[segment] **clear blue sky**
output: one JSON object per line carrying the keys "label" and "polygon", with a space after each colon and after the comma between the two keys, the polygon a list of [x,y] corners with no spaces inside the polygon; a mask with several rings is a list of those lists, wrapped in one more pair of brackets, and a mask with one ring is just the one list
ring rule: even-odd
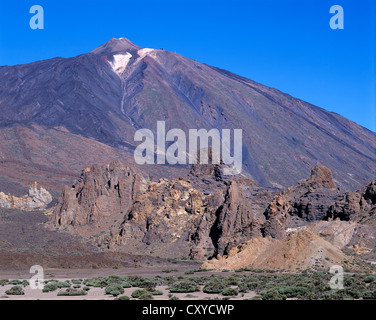
{"label": "clear blue sky", "polygon": [[[142,47],[162,48],[211,65],[223,68],[261,83],[275,88],[328,110],[336,112],[376,132],[375,87],[375,41],[376,0],[256,0],[252,1],[222,0],[142,0],[73,1],[43,0],[3,0],[0,9],[0,65],[14,65],[58,56],[69,57],[90,51],[113,38],[125,37]],[[45,30],[33,30],[29,27],[30,7],[37,4],[43,6],[45,13]],[[345,30],[332,30],[329,26],[330,15],[329,8],[337,4],[344,8]]]}

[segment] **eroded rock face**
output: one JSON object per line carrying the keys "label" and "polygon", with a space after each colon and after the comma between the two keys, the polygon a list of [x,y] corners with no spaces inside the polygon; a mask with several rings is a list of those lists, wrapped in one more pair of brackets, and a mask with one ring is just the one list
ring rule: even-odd
{"label": "eroded rock face", "polygon": [[219,257],[206,262],[200,267],[204,269],[227,270],[234,270],[248,267],[275,270],[285,270],[292,271],[312,269],[321,269],[328,270],[332,265],[339,264],[341,265],[345,259],[348,259],[338,246],[331,243],[308,229],[303,229],[291,233],[282,239],[277,239],[269,237],[255,237],[240,245],[232,248],[227,256]]}
{"label": "eroded rock face", "polygon": [[208,204],[204,213],[190,236],[193,242],[193,247],[191,253],[192,257],[198,259],[209,253],[215,256],[220,255],[227,254],[231,248],[249,239],[253,236],[257,235],[261,236],[261,228],[262,220],[256,217],[255,212],[251,210],[250,205],[237,182],[233,180],[228,183],[226,190],[220,191],[209,197]]}
{"label": "eroded rock face", "polygon": [[[56,226],[72,229],[76,232],[96,239],[97,243],[112,250],[125,250],[131,253],[155,255],[163,257],[190,256],[196,259],[201,259],[209,255],[224,254],[234,246],[247,240],[255,234],[260,235],[260,227],[262,222],[261,209],[257,210],[260,216],[256,220],[255,216],[259,203],[251,205],[241,189],[245,186],[259,188],[255,182],[246,178],[222,181],[217,178],[215,167],[211,167],[207,170],[200,165],[200,171],[204,171],[200,177],[192,174],[187,178],[180,177],[176,180],[161,179],[157,183],[144,178],[133,168],[125,167],[117,161],[107,166],[95,167],[84,170],[79,180],[70,187],[66,187],[50,218]],[[267,196],[262,193],[261,200]],[[199,170],[193,170],[196,174]]]}
{"label": "eroded rock face", "polygon": [[329,207],[341,196],[341,192],[337,189],[332,177],[331,170],[321,165],[317,165],[312,169],[310,177],[305,180],[301,180],[297,186],[291,187],[286,189],[274,197],[273,201],[269,205],[265,212],[266,221],[264,229],[264,235],[267,236],[269,235],[275,238],[281,238],[285,236],[285,228],[292,227],[312,221],[322,220],[326,217]]}
{"label": "eroded rock face", "polygon": [[344,196],[333,204],[330,208],[328,212],[327,219],[338,219],[347,221],[351,220],[357,222],[375,222],[376,204],[376,179],[362,188],[355,192],[351,191],[347,192]]}
{"label": "eroded rock face", "polygon": [[124,218],[117,233],[113,233],[109,238],[103,240],[103,243],[110,248],[121,247],[125,247],[133,252],[155,255],[166,257],[171,256],[188,257],[189,249],[188,233],[195,220],[201,215],[205,208],[206,204],[206,198],[203,194],[193,187],[189,181],[183,179],[170,181],[163,179],[158,182],[150,182],[146,191],[139,194],[134,200],[129,210],[125,213]]}
{"label": "eroded rock face", "polygon": [[52,202],[52,197],[50,193],[45,189],[41,187],[39,189],[36,181],[29,189],[28,194],[24,196],[20,197],[13,196],[10,194],[7,195],[0,191],[0,207],[4,208],[24,210],[25,211],[42,210],[46,209],[47,205]]}
{"label": "eroded rock face", "polygon": [[[349,240],[358,237],[350,243],[355,253],[357,247],[364,244],[362,233],[374,234],[367,229],[340,221],[338,225],[332,221],[321,221],[328,216],[330,206],[337,201],[335,208],[343,208],[339,205],[351,198],[354,205],[354,212],[367,212],[368,216],[372,215],[375,201],[375,181],[368,185],[359,192],[349,193],[343,198],[343,194],[336,188],[329,169],[322,166],[316,166],[308,179],[301,180],[297,186],[291,187],[281,192],[261,187],[254,181],[246,177],[218,178],[216,166],[197,166],[186,176],[175,180],[161,179],[157,182],[146,178],[136,169],[125,166],[118,162],[114,162],[109,165],[101,167],[95,166],[82,172],[81,178],[70,187],[66,187],[51,216],[53,223],[59,227],[71,229],[109,250],[162,257],[188,257],[198,260],[216,258],[220,260],[229,255],[233,255],[235,248],[254,239],[261,239],[250,243],[265,246],[265,252],[275,245],[288,252],[288,243],[296,245],[307,266],[312,262],[300,249],[302,243],[314,241],[330,254],[331,247],[324,240],[336,246],[336,257],[330,260],[337,263],[343,257],[339,252],[343,246],[350,248]],[[312,255],[319,255],[320,251],[315,251],[312,246]],[[316,229],[310,229],[313,224],[317,224]],[[367,248],[373,246],[371,242],[366,244]],[[302,237],[293,235],[297,231]],[[310,232],[299,233],[309,229]],[[253,246],[249,252],[255,251]]]}
{"label": "eroded rock face", "polygon": [[146,181],[134,168],[123,166],[119,160],[108,165],[100,167],[94,166],[83,171],[79,180],[74,183],[71,187],[65,186],[62,195],[58,201],[51,218],[56,225],[64,227],[71,226],[76,227],[88,225],[98,225],[105,220],[105,217],[115,214],[119,215],[128,211],[138,193],[145,187]]}

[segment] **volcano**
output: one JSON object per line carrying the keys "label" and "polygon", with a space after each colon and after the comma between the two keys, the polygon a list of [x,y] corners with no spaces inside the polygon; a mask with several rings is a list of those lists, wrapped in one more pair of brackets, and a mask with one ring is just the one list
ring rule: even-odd
{"label": "volcano", "polygon": [[[134,134],[137,129],[146,128],[156,132],[157,121],[165,121],[166,129],[179,128],[186,132],[190,129],[243,129],[243,173],[263,185],[280,188],[296,184],[299,180],[307,176],[314,165],[322,164],[331,169],[336,185],[346,190],[355,190],[376,177],[376,134],[339,115],[308,103],[277,90],[224,70],[195,61],[178,54],[159,49],[141,48],[124,38],[113,39],[88,53],[70,58],[55,58],[23,65],[0,66],[0,187],[4,190],[15,184],[22,186],[33,181],[42,181],[45,185],[58,191],[62,184],[72,180],[81,169],[92,164],[107,163],[116,158],[132,164],[135,146]],[[149,165],[144,170],[151,170]]]}

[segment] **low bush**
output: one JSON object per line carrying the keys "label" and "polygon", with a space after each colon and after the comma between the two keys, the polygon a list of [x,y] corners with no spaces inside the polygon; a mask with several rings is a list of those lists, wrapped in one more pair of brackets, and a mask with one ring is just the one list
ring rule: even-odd
{"label": "low bush", "polygon": [[148,293],[148,291],[144,289],[138,289],[134,291],[133,291],[131,295],[134,298],[138,299],[142,294],[147,293]]}
{"label": "low bush", "polygon": [[57,282],[50,282],[46,284],[45,284],[42,290],[43,293],[46,293],[54,291],[58,289],[58,287]]}
{"label": "low bush", "polygon": [[370,283],[374,281],[375,281],[375,277],[371,275],[370,275],[366,277],[362,280],[366,283]]}
{"label": "low bush", "polygon": [[230,288],[226,288],[222,290],[222,295],[227,296],[237,296],[238,294],[238,290],[228,287]]}
{"label": "low bush", "polygon": [[216,293],[220,293],[226,288],[226,284],[224,282],[217,280],[216,281],[212,281],[206,284],[203,289],[203,292],[207,293],[211,293],[215,294]]}
{"label": "low bush", "polygon": [[362,296],[363,299],[376,299],[376,291],[367,291],[363,293]]}
{"label": "low bush", "polygon": [[124,289],[123,289],[122,285],[115,283],[113,283],[106,286],[105,291],[106,294],[110,294],[114,296],[117,296],[124,293]]}
{"label": "low bush", "polygon": [[74,284],[82,284],[82,281],[84,280],[80,279],[73,279],[70,281]]}
{"label": "low bush", "polygon": [[8,284],[9,282],[9,280],[7,279],[1,279],[0,281],[0,285],[3,286]]}
{"label": "low bush", "polygon": [[17,285],[18,286],[13,286],[13,287],[6,291],[5,290],[5,294],[10,295],[24,295],[24,291],[23,291],[22,287]]}
{"label": "low bush", "polygon": [[83,290],[79,290],[68,288],[64,291],[59,291],[57,295],[60,296],[76,296],[87,295],[87,292]]}
{"label": "low bush", "polygon": [[188,293],[193,292],[200,291],[200,290],[197,284],[191,281],[181,280],[183,281],[178,281],[173,283],[169,291],[172,293]]}
{"label": "low bush", "polygon": [[154,295],[163,295],[163,292],[159,290],[154,290],[156,291],[152,291],[151,294]]}
{"label": "low bush", "polygon": [[177,272],[179,271],[176,269],[164,269],[166,270],[162,270],[162,272],[166,273]]}

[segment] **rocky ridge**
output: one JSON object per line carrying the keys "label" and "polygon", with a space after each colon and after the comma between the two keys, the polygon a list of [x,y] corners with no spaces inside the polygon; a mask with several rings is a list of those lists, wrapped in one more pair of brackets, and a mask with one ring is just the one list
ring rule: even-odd
{"label": "rocky ridge", "polygon": [[[254,181],[246,177],[224,178],[219,174],[221,166],[206,168],[192,168],[191,173],[174,180],[162,179],[154,182],[137,169],[124,165],[119,162],[114,162],[109,165],[100,167],[96,166],[84,170],[80,178],[70,187],[66,187],[50,218],[54,226],[87,237],[107,250],[170,258],[190,258],[201,261],[209,259],[204,266],[222,269],[264,265],[271,269],[286,268],[326,267],[328,263],[338,263],[349,260],[348,253],[372,256],[373,252],[363,248],[372,247],[374,232],[352,214],[350,221],[342,221],[338,215],[330,218],[330,214],[347,196],[336,187],[330,170],[320,164],[314,167],[309,178],[302,180],[296,186],[280,191],[261,187]],[[372,213],[374,182],[361,189],[364,198],[362,208]],[[253,258],[245,258],[248,254]]]}
{"label": "rocky ridge", "polygon": [[10,194],[6,194],[0,191],[0,207],[8,209],[17,209],[25,211],[42,210],[46,209],[49,203],[53,201],[51,194],[47,190],[41,187],[39,189],[36,181],[28,190],[28,194],[21,197],[17,197]]}

